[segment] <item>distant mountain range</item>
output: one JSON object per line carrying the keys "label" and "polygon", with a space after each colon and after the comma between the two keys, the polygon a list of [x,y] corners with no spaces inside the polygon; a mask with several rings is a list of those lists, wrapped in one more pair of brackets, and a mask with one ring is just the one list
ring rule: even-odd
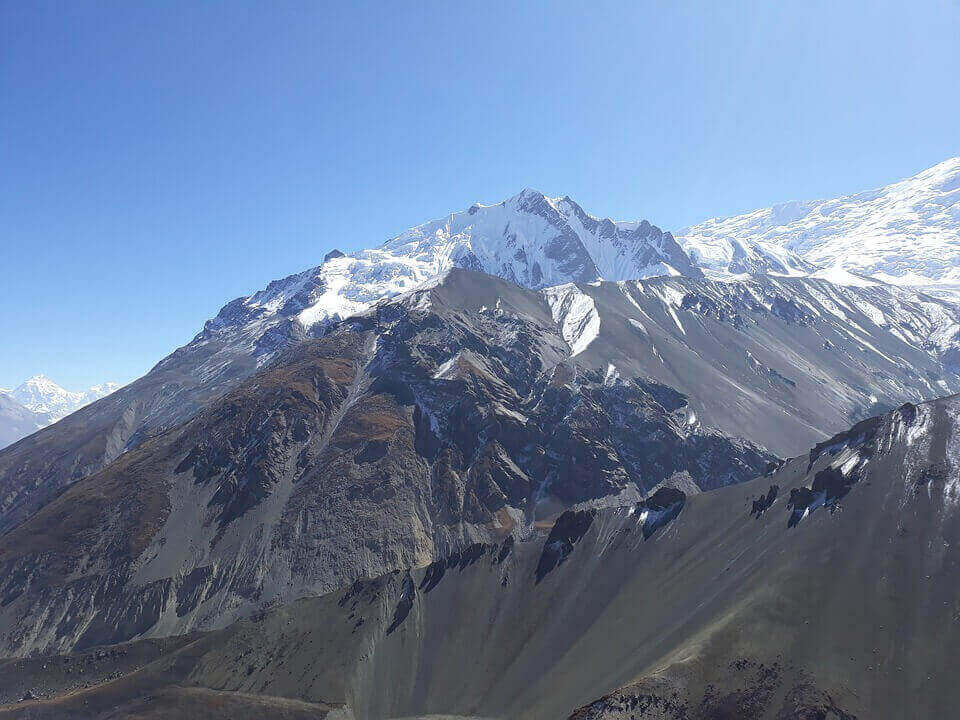
{"label": "distant mountain range", "polygon": [[0,389],[0,449],[64,417],[78,409],[113,392],[121,386],[117,383],[107,382],[94,386],[83,392],[71,392],[64,389],[41,373],[30,378],[12,390]]}

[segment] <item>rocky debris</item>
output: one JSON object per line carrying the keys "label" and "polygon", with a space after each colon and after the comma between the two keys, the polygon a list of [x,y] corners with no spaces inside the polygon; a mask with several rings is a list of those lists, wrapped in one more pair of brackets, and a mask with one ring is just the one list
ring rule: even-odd
{"label": "rocky debris", "polygon": [[75,654],[46,656],[12,660],[0,660],[0,707],[15,703],[50,699],[121,678],[134,673],[164,654],[195,640],[195,635],[167,640],[155,641],[142,641],[126,645],[110,646]]}
{"label": "rocky debris", "polygon": [[857,720],[856,716],[840,708],[832,697],[812,680],[808,672],[792,665],[785,667],[780,659],[765,663],[752,658],[741,658],[731,661],[716,683],[707,684],[702,690],[686,686],[688,680],[682,679],[669,683],[663,678],[649,678],[605,696],[575,711],[568,720],[630,720],[654,717],[658,720],[709,720],[774,718],[778,720]]}

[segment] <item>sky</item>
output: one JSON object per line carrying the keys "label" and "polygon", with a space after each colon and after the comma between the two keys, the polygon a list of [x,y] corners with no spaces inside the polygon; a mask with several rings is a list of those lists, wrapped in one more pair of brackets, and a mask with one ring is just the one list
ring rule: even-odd
{"label": "sky", "polygon": [[960,154],[960,0],[917,2],[583,2],[238,2],[0,0],[0,387],[10,387],[39,372],[74,390],[107,380],[129,382],[193,336],[227,301],[319,263],[328,250],[372,247],[411,226],[479,202],[497,202],[529,186],[551,195],[569,195],[595,216],[640,219],[672,231],[712,216],[730,215],[788,200],[828,197],[883,185]]}

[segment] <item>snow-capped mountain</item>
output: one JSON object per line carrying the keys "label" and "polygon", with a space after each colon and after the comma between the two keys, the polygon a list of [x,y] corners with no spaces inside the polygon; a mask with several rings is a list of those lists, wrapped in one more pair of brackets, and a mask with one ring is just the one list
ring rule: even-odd
{"label": "snow-capped mountain", "polygon": [[335,250],[327,255],[322,265],[273,283],[257,294],[231,302],[204,328],[207,333],[280,315],[295,321],[304,328],[357,313],[377,301],[411,289],[449,269],[460,268],[485,272],[534,290],[569,282],[639,279],[660,275],[703,276],[673,237],[646,221],[618,222],[589,215],[569,197],[551,198],[528,188],[517,195],[496,205],[473,205],[469,209],[414,227],[376,248],[345,254]]}
{"label": "snow-capped mountain", "polygon": [[10,397],[37,416],[41,427],[56,421],[84,406],[111,393],[120,387],[119,383],[107,382],[96,385],[85,391],[73,392],[66,390],[42,374],[38,374],[25,381],[9,393]]}
{"label": "snow-capped mountain", "polygon": [[960,156],[945,161],[912,177],[878,189],[833,199],[805,202],[789,202],[735,217],[715,218],[682,230],[677,235],[685,250],[706,269],[735,274],[741,272],[736,261],[743,248],[761,248],[777,252],[791,252],[807,263],[827,269],[836,268],[861,275],[870,275],[890,283],[911,286],[951,299],[960,299]]}

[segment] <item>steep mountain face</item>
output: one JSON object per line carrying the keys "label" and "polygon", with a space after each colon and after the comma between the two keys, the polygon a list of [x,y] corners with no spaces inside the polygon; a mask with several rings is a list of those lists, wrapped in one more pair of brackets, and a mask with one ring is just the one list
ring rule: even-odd
{"label": "steep mountain face", "polygon": [[325,597],[306,598],[218,631],[159,642],[141,642],[74,655],[5,662],[0,718],[102,718],[173,707],[214,718],[243,717],[259,709],[263,716],[356,719],[418,717],[600,720],[753,718],[760,720],[949,717],[960,700],[960,688],[944,670],[958,661],[957,599],[960,589],[956,548],[960,535],[960,400],[954,397],[922,405],[909,405],[856,425],[768,475],[747,483],[693,496],[668,488],[617,508],[568,510],[546,529],[467,547],[430,564],[362,581]]}
{"label": "steep mountain face", "polygon": [[600,277],[621,279],[663,274],[701,275],[672,237],[646,222],[603,221],[588,215],[569,198],[551,199],[530,189],[498,205],[480,206],[416,227],[376,248],[346,255],[337,251],[329,252],[321,266],[272,283],[261,292],[229,302],[190,343],[159,362],[147,375],[41,433],[0,454],[0,532],[28,515],[67,484],[91,474],[148,437],[192,417],[205,402],[220,396],[285,349],[311,337],[322,335],[329,324],[430,280],[450,268],[478,269],[533,288],[569,281],[593,281]]}
{"label": "steep mountain face", "polygon": [[118,389],[121,385],[111,382],[102,383],[82,392],[70,392],[61,387],[44,375],[40,374],[29,379],[10,392],[12,398],[37,415],[40,421],[45,425],[55,422],[78,409],[107,395]]}
{"label": "steep mountain face", "polygon": [[116,642],[145,634],[166,635],[200,627],[216,627],[266,607],[401,567],[420,564],[478,541],[493,542],[516,530],[521,533],[566,506],[618,497],[629,497],[679,475],[707,488],[744,480],[760,472],[774,456],[754,445],[689,422],[684,395],[656,382],[634,377],[617,378],[575,363],[543,296],[486,275],[454,270],[437,286],[407,295],[341,325],[322,339],[302,343],[184,425],[145,442],[97,474],[77,483],[0,538],[0,643],[11,654]]}
{"label": "steep mountain face", "polygon": [[179,349],[160,362],[145,376],[0,451],[0,533],[24,519],[67,486],[99,470],[129,449],[137,446],[146,439],[190,418],[210,399],[219,397],[257,369],[261,357],[256,354],[256,343],[261,337],[252,331],[233,335],[228,343],[218,338],[202,338]]}
{"label": "steep mountain face", "polygon": [[787,203],[729,218],[715,218],[680,231],[678,235],[685,251],[709,269],[739,273],[736,263],[737,248],[774,245],[798,255],[805,261],[824,268],[838,268],[905,286],[915,286],[947,298],[960,299],[960,158],[952,158],[903,181],[874,190],[828,200]]}
{"label": "steep mountain face", "polygon": [[21,405],[5,391],[0,390],[0,449],[38,430],[42,425],[41,420],[31,411]]}
{"label": "steep mountain face", "polygon": [[[561,286],[540,291],[558,331],[578,364],[612,378],[651,377],[687,396],[689,422],[748,439],[781,456],[789,456],[860,417],[909,400],[929,399],[955,390],[960,316],[956,306],[883,283],[862,280],[859,287],[840,287],[819,279],[757,278],[726,284],[682,277],[633,282]],[[186,420],[288,348],[329,331],[327,322],[304,328],[300,322],[263,309],[250,316],[238,310],[235,324],[225,320],[242,302],[231,303],[194,341],[170,355],[142,378],[0,453],[0,532],[22,520],[70,484],[104,467],[126,450]],[[738,397],[737,406],[724,402],[728,392]]]}
{"label": "steep mountain face", "polygon": [[[510,533],[522,538],[566,508],[616,505],[656,488],[712,489],[753,478],[805,434],[815,442],[893,399],[957,387],[957,377],[939,360],[936,343],[955,336],[951,306],[931,299],[918,307],[878,286],[851,291],[810,279],[760,279],[744,284],[677,278],[562,286],[537,293],[480,273],[453,269],[433,285],[380,304],[329,329],[323,338],[301,342],[223,397],[204,406],[190,421],[147,440],[102,470],[55,495],[0,537],[0,643],[5,654],[60,650],[215,627],[308,594],[324,593],[357,579],[430,562],[476,543],[497,543]],[[898,324],[878,325],[872,319],[896,317]],[[669,509],[662,504],[645,508],[656,516]]]}

